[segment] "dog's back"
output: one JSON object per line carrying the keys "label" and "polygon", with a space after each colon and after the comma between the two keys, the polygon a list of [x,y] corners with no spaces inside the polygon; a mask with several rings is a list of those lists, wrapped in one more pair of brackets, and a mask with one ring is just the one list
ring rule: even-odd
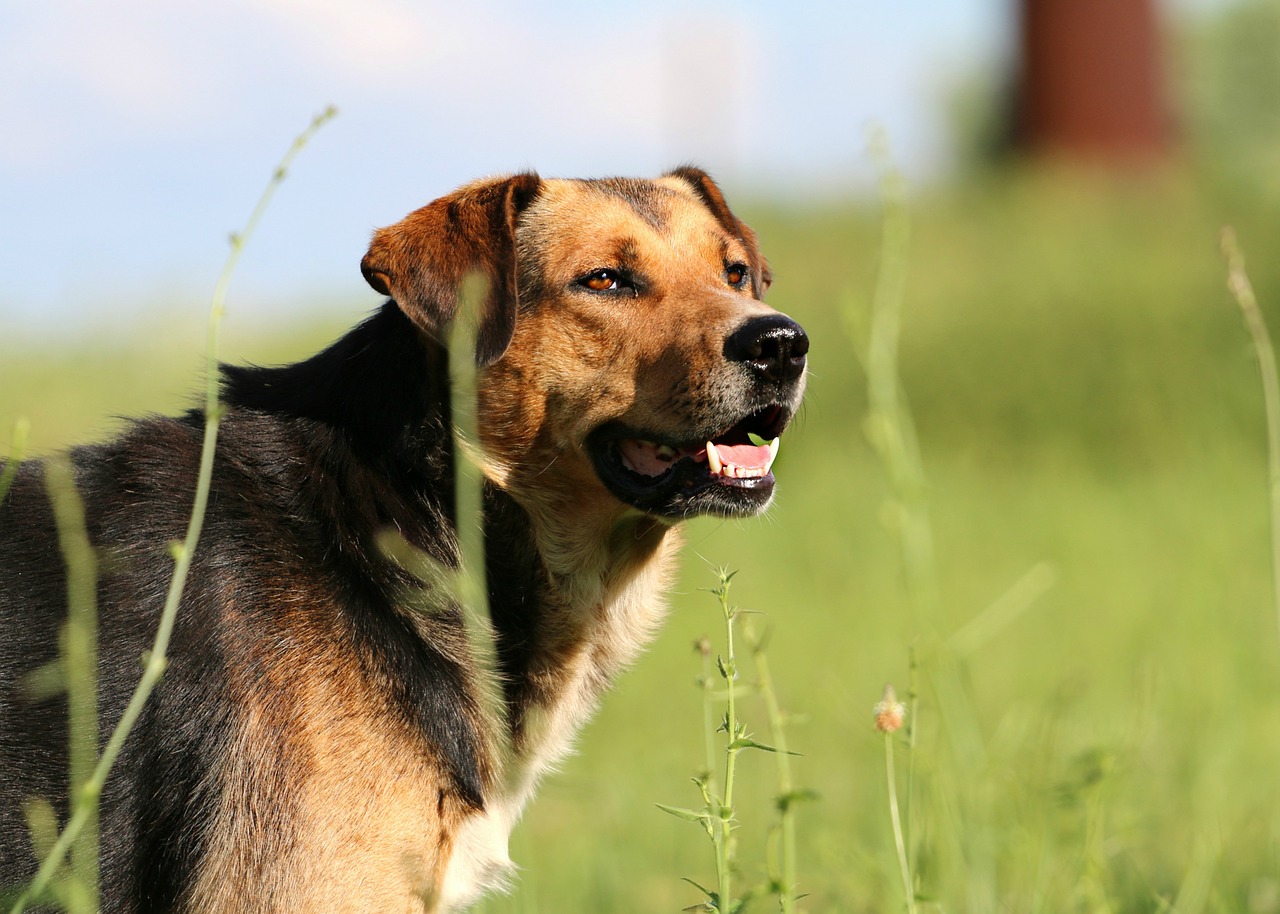
{"label": "dog's back", "polygon": [[[773,458],[802,393],[808,341],[799,325],[762,303],[771,276],[750,230],[736,219],[708,175],[682,168],[658,179],[546,180],[527,174],[476,182],[377,232],[360,267],[372,286],[390,298],[375,315],[318,356],[284,369],[224,368],[224,404],[207,514],[177,618],[165,673],[108,780],[101,807],[102,909],[109,912],[455,911],[504,880],[508,835],[539,778],[561,758],[601,694],[657,630],[680,519],[703,514],[746,516],[763,510],[774,493]],[[183,536],[194,496],[204,417],[196,413],[135,423],[115,443],[73,451],[76,482],[99,559],[99,702],[103,735],[113,727],[141,674],[140,658],[152,642],[172,571],[169,544]],[[36,866],[21,807],[29,797],[46,797],[66,820],[67,711],[63,695],[33,694],[31,673],[52,664],[66,611],[65,576],[41,463],[24,465],[0,515],[0,884],[24,880]],[[445,331],[457,313],[459,282],[478,269],[489,279],[477,326],[479,441],[470,443],[485,475],[484,538],[494,669],[476,655],[449,587],[428,588],[401,559],[417,550],[437,567],[456,565],[452,427]]]}
{"label": "dog's back", "polygon": [[[219,885],[216,876],[270,872],[260,858],[307,852],[321,797],[307,798],[303,783],[329,764],[334,783],[352,777],[333,761],[349,754],[367,768],[365,779],[395,775],[376,748],[407,760],[430,753],[430,768],[455,774],[447,792],[464,806],[479,803],[479,779],[465,674],[441,651],[458,641],[457,618],[439,614],[428,640],[393,606],[407,579],[373,547],[378,531],[389,523],[438,560],[451,560],[444,506],[427,496],[452,485],[443,448],[451,447],[416,330],[390,306],[332,349],[287,369],[226,369],[224,416],[204,532],[189,575],[162,680],[109,778],[101,807],[104,911],[170,910],[184,893],[205,892],[207,910],[249,891],[270,894],[272,886]],[[100,545],[98,588],[101,728],[105,740],[139,679],[173,573],[168,544],[183,538],[198,471],[204,416],[195,414],[140,422],[111,444],[77,449],[71,455],[91,541]],[[0,765],[0,883],[7,887],[32,875],[36,864],[23,811],[24,800],[43,796],[66,818],[68,725],[65,694],[34,694],[32,672],[57,661],[58,634],[67,617],[66,575],[41,461],[24,464],[0,512]],[[338,786],[325,799],[331,817],[363,818]],[[440,437],[425,442],[400,440],[403,429],[432,430]],[[430,804],[444,803],[433,783]]]}

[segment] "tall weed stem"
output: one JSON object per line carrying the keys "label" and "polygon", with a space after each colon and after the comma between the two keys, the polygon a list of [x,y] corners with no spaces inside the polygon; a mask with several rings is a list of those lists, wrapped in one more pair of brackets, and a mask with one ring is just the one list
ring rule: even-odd
{"label": "tall weed stem", "polygon": [[0,471],[0,505],[2,505],[16,476],[19,465],[25,457],[26,445],[30,427],[29,421],[23,416],[15,422],[12,435],[10,453],[5,462],[3,471]]}
{"label": "tall weed stem", "polygon": [[245,247],[295,157],[319,129],[337,113],[332,106],[314,118],[308,128],[297,137],[276,168],[241,232],[230,236],[231,249],[215,287],[210,310],[207,335],[207,369],[204,437],[192,513],[184,540],[170,545],[176,565],[153,645],[147,653],[142,677],[84,787],[74,796],[69,821],[37,871],[36,876],[11,909],[11,914],[21,914],[31,902],[42,896],[82,831],[96,819],[98,800],[109,772],[167,665],[166,653],[189,570],[201,533],[210,490],[215,452],[222,410],[218,395],[219,376],[217,355],[227,287]]}
{"label": "tall weed stem", "polygon": [[757,637],[753,625],[747,624],[745,633],[749,642],[756,673],[756,684],[765,706],[770,729],[770,738],[775,755],[778,778],[778,792],[776,803],[779,816],[780,859],[774,887],[779,899],[779,907],[782,914],[794,914],[796,901],[796,862],[797,858],[796,839],[795,805],[809,794],[796,791],[792,776],[786,729],[786,717],[781,708],[771,674],[765,647],[765,636]]}
{"label": "tall weed stem", "polygon": [[737,743],[743,734],[736,715],[736,689],[737,670],[734,640],[734,627],[737,611],[728,601],[730,581],[736,573],[721,569],[719,573],[719,583],[712,593],[718,598],[725,625],[726,655],[717,659],[719,671],[726,684],[726,712],[722,728],[726,734],[725,783],[723,799],[719,810],[720,822],[718,830],[719,840],[717,844],[720,910],[726,912],[736,911],[731,890],[734,852],[732,832],[734,827],[733,797],[735,782],[737,756],[741,746]]}
{"label": "tall weed stem", "polygon": [[894,756],[894,735],[901,727],[908,712],[907,705],[898,701],[892,686],[886,686],[881,700],[873,708],[875,726],[884,736],[887,796],[899,870],[903,886],[908,914],[916,914],[914,885],[911,873],[911,867],[900,813]]}
{"label": "tall weed stem", "polygon": [[1280,630],[1280,382],[1273,345],[1253,288],[1245,268],[1245,260],[1232,227],[1224,227],[1221,233],[1221,248],[1227,264],[1227,286],[1240,309],[1258,359],[1268,434],[1268,462],[1270,498],[1273,596],[1278,626]]}

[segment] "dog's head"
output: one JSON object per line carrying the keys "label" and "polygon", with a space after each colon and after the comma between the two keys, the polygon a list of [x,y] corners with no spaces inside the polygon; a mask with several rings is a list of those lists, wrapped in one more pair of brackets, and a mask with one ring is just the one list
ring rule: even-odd
{"label": "dog's head", "polygon": [[480,429],[489,474],[521,502],[567,501],[584,509],[630,507],[661,518],[755,514],[767,504],[775,487],[771,468],[780,437],[801,401],[808,340],[800,325],[762,303],[771,278],[752,231],[732,214],[716,184],[702,171],[684,167],[659,179],[543,180],[528,174],[469,185],[377,233],[361,267],[375,289],[389,295],[427,332],[438,335],[457,309],[456,285],[472,270],[486,273],[491,289],[479,325]]}

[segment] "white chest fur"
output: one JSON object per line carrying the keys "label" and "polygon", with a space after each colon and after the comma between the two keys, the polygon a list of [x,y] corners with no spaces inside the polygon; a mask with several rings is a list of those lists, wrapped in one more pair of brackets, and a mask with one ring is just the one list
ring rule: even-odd
{"label": "white chest fur", "polygon": [[530,732],[526,753],[510,759],[502,787],[487,798],[484,811],[466,819],[459,830],[447,867],[441,891],[441,911],[448,912],[462,910],[486,892],[506,889],[515,869],[508,852],[509,835],[531,797],[537,782],[571,751],[573,736],[592,711],[594,695],[589,695],[587,663],[584,659],[573,677],[571,687],[556,705],[525,725],[537,728]]}
{"label": "white chest fur", "polygon": [[442,884],[440,911],[460,911],[487,891],[504,889],[516,868],[509,858],[508,838],[540,779],[570,753],[577,730],[592,713],[603,685],[621,668],[631,661],[651,638],[665,610],[660,594],[664,580],[666,563],[660,560],[616,589],[600,584],[577,594],[571,611],[587,621],[582,646],[566,659],[560,686],[553,701],[533,707],[526,714],[520,751],[508,758],[501,786],[486,798],[485,810],[467,819],[459,830]]}

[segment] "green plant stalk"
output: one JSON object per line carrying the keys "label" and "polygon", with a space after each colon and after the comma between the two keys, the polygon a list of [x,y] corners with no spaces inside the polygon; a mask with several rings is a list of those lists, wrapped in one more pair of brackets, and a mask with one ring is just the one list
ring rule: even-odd
{"label": "green plant stalk", "polygon": [[881,194],[884,206],[880,260],[872,300],[866,362],[869,408],[867,433],[890,478],[895,499],[894,526],[900,540],[907,580],[916,610],[931,619],[938,602],[931,522],[926,499],[926,483],[914,427],[900,379],[899,362],[902,304],[905,294],[910,227],[905,179],[891,164],[886,138],[881,133],[872,138],[872,152],[881,165]]}
{"label": "green plant stalk", "polygon": [[777,767],[780,802],[779,819],[781,834],[781,856],[779,896],[780,909],[783,914],[792,914],[795,909],[797,887],[796,878],[796,827],[794,809],[794,785],[790,765],[790,758],[785,729],[785,718],[778,701],[762,639],[753,640],[753,657],[757,674],[758,687],[765,704]]}
{"label": "green plant stalk", "polygon": [[1221,234],[1221,248],[1227,264],[1227,286],[1241,311],[1258,359],[1268,434],[1268,467],[1270,498],[1273,596],[1278,628],[1280,630],[1280,382],[1273,345],[1253,288],[1245,268],[1245,260],[1233,228],[1225,227]]}
{"label": "green plant stalk", "polygon": [[[880,167],[883,208],[880,261],[872,302],[864,363],[868,390],[867,436],[882,465],[890,485],[893,526],[898,538],[915,628],[923,634],[931,665],[926,680],[938,706],[952,756],[966,773],[976,774],[984,769],[986,749],[967,682],[961,672],[957,655],[937,634],[937,614],[940,604],[927,486],[913,420],[900,375],[898,354],[906,277],[910,229],[905,180],[892,163],[883,131],[872,136],[872,154]],[[989,867],[977,865],[989,856],[981,834],[960,827],[967,834],[962,844],[969,859],[971,897],[988,894]],[[961,823],[986,811],[963,796],[956,798]],[[851,313],[846,322],[852,331],[857,325]]]}
{"label": "green plant stalk", "polygon": [[[488,292],[488,282],[480,273],[466,276],[458,291],[458,311],[450,330],[448,350],[454,447],[456,535],[458,543],[459,565],[456,580],[472,657],[480,674],[475,684],[494,732],[502,732],[507,720],[502,704],[495,638],[489,612],[485,565],[483,498],[484,475],[480,465],[482,450],[477,421],[478,397],[478,370],[475,358],[475,344],[482,307]],[[499,770],[506,769],[512,747],[509,732],[497,748]]]}
{"label": "green plant stalk", "polygon": [[706,764],[703,787],[708,796],[715,794],[715,779],[714,775],[716,764],[715,741],[715,692],[712,671],[711,652],[709,643],[703,637],[698,646],[702,657],[703,667],[702,685],[703,689],[704,745]]}
{"label": "green plant stalk", "polygon": [[142,677],[101,755],[91,777],[74,800],[73,811],[56,844],[41,865],[35,877],[11,909],[11,914],[19,914],[45,891],[76,838],[96,815],[98,800],[110,770],[167,665],[166,654],[190,566],[201,533],[209,495],[221,410],[218,397],[218,348],[220,324],[224,314],[226,289],[245,247],[294,158],[318,130],[337,113],[331,106],[315,118],[299,136],[279,163],[241,232],[231,236],[231,249],[215,288],[208,321],[207,348],[206,418],[203,445],[192,514],[184,540],[171,546],[176,566],[151,651],[147,652]]}
{"label": "green plant stalk", "polygon": [[737,755],[740,750],[734,745],[739,735],[736,714],[736,698],[734,682],[737,674],[734,640],[734,623],[736,611],[729,606],[728,595],[732,574],[722,570],[720,574],[720,584],[716,591],[725,621],[726,659],[721,662],[721,672],[726,682],[726,747],[724,793],[719,813],[719,841],[717,845],[719,910],[723,912],[734,911],[732,895],[732,823],[734,815],[733,802]]}
{"label": "green plant stalk", "polygon": [[[61,669],[67,693],[69,733],[69,783],[72,797],[90,784],[97,761],[98,733],[97,676],[98,631],[96,594],[98,559],[87,533],[84,505],[76,489],[73,467],[65,454],[49,459],[46,469],[46,485],[52,505],[59,542],[67,572],[68,619],[62,631]],[[97,898],[99,881],[98,864],[99,840],[96,797],[85,800],[90,811],[83,828],[70,847],[71,872],[78,900]]]}
{"label": "green plant stalk", "polygon": [[9,456],[5,463],[4,469],[0,474],[0,505],[2,505],[15,478],[20,464],[25,457],[26,444],[30,426],[28,420],[24,417],[20,417],[15,421]]}
{"label": "green plant stalk", "polygon": [[[905,803],[904,834],[908,872],[915,872],[915,845],[912,839],[914,818],[914,808],[916,753],[919,716],[917,678],[918,667],[915,646],[909,648],[909,672],[907,710],[908,732],[908,748],[909,752]],[[914,896],[914,885],[911,892]]]}
{"label": "green plant stalk", "polygon": [[893,744],[892,732],[885,732],[884,737],[889,809],[894,835],[896,851],[905,895],[908,914],[916,914],[915,896],[899,812],[895,775]]}

